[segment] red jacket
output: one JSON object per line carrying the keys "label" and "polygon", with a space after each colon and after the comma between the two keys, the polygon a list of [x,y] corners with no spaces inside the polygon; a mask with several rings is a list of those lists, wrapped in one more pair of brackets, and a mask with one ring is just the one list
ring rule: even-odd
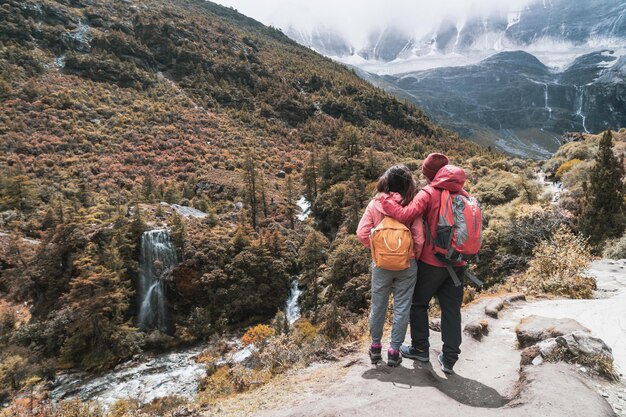
{"label": "red jacket", "polygon": [[421,190],[409,204],[403,207],[392,198],[388,197],[382,199],[382,208],[392,217],[405,224],[413,221],[423,216],[425,217],[429,227],[431,235],[424,247],[420,259],[423,262],[432,266],[441,267],[445,267],[445,265],[436,259],[432,244],[434,240],[436,232],[435,228],[438,222],[438,216],[440,204],[441,190],[446,189],[453,193],[465,192],[463,188],[466,179],[466,175],[463,169],[452,165],[447,165],[440,169],[435,177],[428,186]]}
{"label": "red jacket", "polygon": [[[356,232],[358,238],[364,246],[370,248],[370,236],[371,230],[377,226],[384,218],[388,214],[382,209],[381,200],[391,196],[387,194],[377,194],[368,205],[360,221]],[[421,217],[417,217],[409,222],[403,222],[411,231],[413,242],[414,259],[419,259],[425,242],[425,236]],[[401,202],[402,198],[398,193],[393,193],[395,198],[389,198],[393,201]]]}

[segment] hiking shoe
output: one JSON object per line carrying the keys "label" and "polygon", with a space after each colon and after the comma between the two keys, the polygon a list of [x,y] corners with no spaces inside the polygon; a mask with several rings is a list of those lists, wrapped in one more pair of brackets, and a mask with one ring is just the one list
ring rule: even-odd
{"label": "hiking shoe", "polygon": [[438,362],[440,363],[442,371],[446,374],[452,374],[453,372],[453,365],[446,361],[443,352],[441,352],[438,356]]}
{"label": "hiking shoe", "polygon": [[422,362],[429,362],[429,350],[421,350],[416,348],[412,346],[407,346],[403,345],[400,349],[400,352],[403,357],[415,360]]}
{"label": "hiking shoe", "polygon": [[400,351],[395,349],[389,348],[388,351],[388,356],[387,365],[392,367],[396,367],[399,366],[402,361],[402,356],[400,355]]}
{"label": "hiking shoe", "polygon": [[371,345],[369,349],[369,354],[371,361],[372,364],[376,364],[382,360],[382,355],[381,351],[382,349],[382,345],[378,344],[380,345]]}

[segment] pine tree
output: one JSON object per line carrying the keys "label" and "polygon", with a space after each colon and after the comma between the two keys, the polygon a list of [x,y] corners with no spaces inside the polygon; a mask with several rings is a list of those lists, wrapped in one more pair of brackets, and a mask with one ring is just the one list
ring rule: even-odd
{"label": "pine tree", "polygon": [[142,218],[141,213],[140,207],[135,203],[132,216],[132,220],[130,226],[130,233],[135,236],[139,236],[140,237],[147,228],[147,227]]}
{"label": "pine tree", "polygon": [[[322,156],[319,167],[319,174],[320,180],[318,193],[322,193],[327,191],[332,184],[332,178],[333,174],[334,166],[333,160],[331,159],[330,150],[327,148]],[[310,200],[312,204],[315,200]]]}
{"label": "pine tree", "polygon": [[249,207],[249,212],[252,226],[256,231],[257,225],[257,213],[258,209],[257,186],[257,176],[255,163],[249,150],[248,150],[245,158],[244,167],[245,195],[247,203]]}
{"label": "pine tree", "polygon": [[319,288],[318,283],[320,268],[326,261],[330,244],[324,235],[310,227],[306,235],[303,243],[299,251],[299,262],[302,268],[302,275],[303,281],[307,283],[309,289],[306,299],[310,307],[313,311],[317,310],[319,298]]}
{"label": "pine tree", "polygon": [[353,234],[355,233],[363,210],[365,200],[364,195],[365,194],[364,185],[362,181],[358,179],[354,179],[349,181],[346,188],[343,204],[344,208],[344,224],[347,228],[348,233]]}
{"label": "pine tree", "polygon": [[290,227],[293,229],[295,225],[294,223],[294,219],[296,212],[296,204],[291,175],[287,176],[287,186],[286,193],[287,191],[286,200],[286,214],[289,219],[290,223]]}
{"label": "pine tree", "polygon": [[229,248],[236,254],[240,253],[242,251],[247,248],[251,246],[251,241],[249,237],[249,232],[243,223],[238,226],[234,235],[229,244]]}
{"label": "pine tree", "polygon": [[268,217],[268,207],[266,195],[266,183],[264,174],[262,172],[258,174],[259,176],[259,185],[260,191],[261,207],[262,207],[264,219]]}
{"label": "pine tree", "polygon": [[304,195],[308,202],[314,202],[317,195],[317,174],[316,159],[315,150],[311,151],[311,156],[308,162],[303,171],[302,178],[304,189]]}
{"label": "pine tree", "polygon": [[35,207],[36,193],[34,184],[24,172],[20,165],[6,173],[6,177],[0,184],[0,210],[16,209],[22,211],[26,211]]}
{"label": "pine tree", "polygon": [[57,224],[57,220],[54,211],[52,207],[48,207],[44,216],[41,223],[41,228],[42,230],[46,230],[55,228]]}
{"label": "pine tree", "polygon": [[185,242],[187,237],[187,230],[184,218],[180,215],[178,213],[174,213],[174,218],[171,227],[171,234],[172,242],[178,254],[178,258],[181,260],[183,259],[184,255]]}
{"label": "pine tree", "polygon": [[622,236],[626,223],[626,210],[623,179],[624,175],[623,162],[614,155],[611,130],[607,130],[601,138],[593,167],[591,171],[589,184],[584,183],[585,197],[579,219],[580,230],[588,237],[591,244],[596,246],[608,238]]}
{"label": "pine tree", "polygon": [[81,365],[88,368],[97,365],[110,363],[116,360],[118,356],[127,354],[126,347],[120,334],[124,332],[123,326],[125,313],[129,307],[130,295],[130,288],[120,282],[119,275],[102,264],[98,248],[94,243],[90,242],[82,253],[75,261],[74,265],[79,274],[70,281],[68,291],[62,298],[63,303],[72,311],[72,318],[67,328],[68,337],[64,342],[61,353],[62,357],[69,363],[75,363],[80,361]]}
{"label": "pine tree", "polygon": [[356,160],[360,155],[361,151],[362,134],[357,128],[351,125],[346,125],[339,133],[336,145],[343,165],[347,168],[349,174],[354,174],[355,170]]}
{"label": "pine tree", "polygon": [[371,148],[368,153],[365,168],[365,175],[366,179],[372,180],[376,180],[382,173],[382,168],[379,162],[374,155],[373,151]]}
{"label": "pine tree", "polygon": [[91,207],[95,204],[91,184],[87,176],[87,174],[83,174],[80,180],[78,189],[77,198],[81,205],[86,208]]}
{"label": "pine tree", "polygon": [[147,202],[152,202],[154,197],[155,192],[155,188],[154,181],[151,175],[148,175],[144,177],[144,178],[142,190],[142,196],[144,201]]}

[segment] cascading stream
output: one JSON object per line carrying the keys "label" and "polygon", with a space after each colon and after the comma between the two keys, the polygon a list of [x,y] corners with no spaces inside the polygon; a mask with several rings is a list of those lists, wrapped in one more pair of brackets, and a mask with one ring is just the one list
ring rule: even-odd
{"label": "cascading stream", "polygon": [[292,324],[301,317],[301,313],[299,303],[299,298],[302,292],[299,287],[299,281],[297,278],[292,281],[291,287],[285,309],[285,315],[290,325]]}
{"label": "cascading stream", "polygon": [[164,229],[159,229],[144,232],[141,239],[139,290],[139,302],[140,306],[138,320],[139,327],[143,330],[158,329],[163,331],[167,330],[166,289],[165,284],[178,260],[168,231]]}

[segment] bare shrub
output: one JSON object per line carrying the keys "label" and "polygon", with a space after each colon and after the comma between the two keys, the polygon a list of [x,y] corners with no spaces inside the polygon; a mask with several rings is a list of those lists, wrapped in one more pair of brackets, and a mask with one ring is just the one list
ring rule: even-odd
{"label": "bare shrub", "polygon": [[603,256],[607,258],[614,259],[626,259],[626,234],[619,239],[617,239],[607,242],[607,245],[603,252]]}
{"label": "bare shrub", "polygon": [[611,381],[615,382],[619,381],[620,377],[618,371],[616,370],[612,359],[602,354],[590,355],[581,354],[577,355],[572,354],[568,349],[562,346],[557,346],[551,353],[544,358],[547,362],[557,362],[561,361],[569,363],[574,363],[588,368],[593,373],[601,376]]}
{"label": "bare shrub", "polygon": [[575,298],[590,298],[595,287],[595,279],[581,275],[588,266],[592,258],[590,250],[585,239],[579,236],[574,235],[568,227],[561,226],[555,230],[550,239],[543,241],[535,248],[529,269],[519,279],[519,284],[536,293],[550,294]]}

